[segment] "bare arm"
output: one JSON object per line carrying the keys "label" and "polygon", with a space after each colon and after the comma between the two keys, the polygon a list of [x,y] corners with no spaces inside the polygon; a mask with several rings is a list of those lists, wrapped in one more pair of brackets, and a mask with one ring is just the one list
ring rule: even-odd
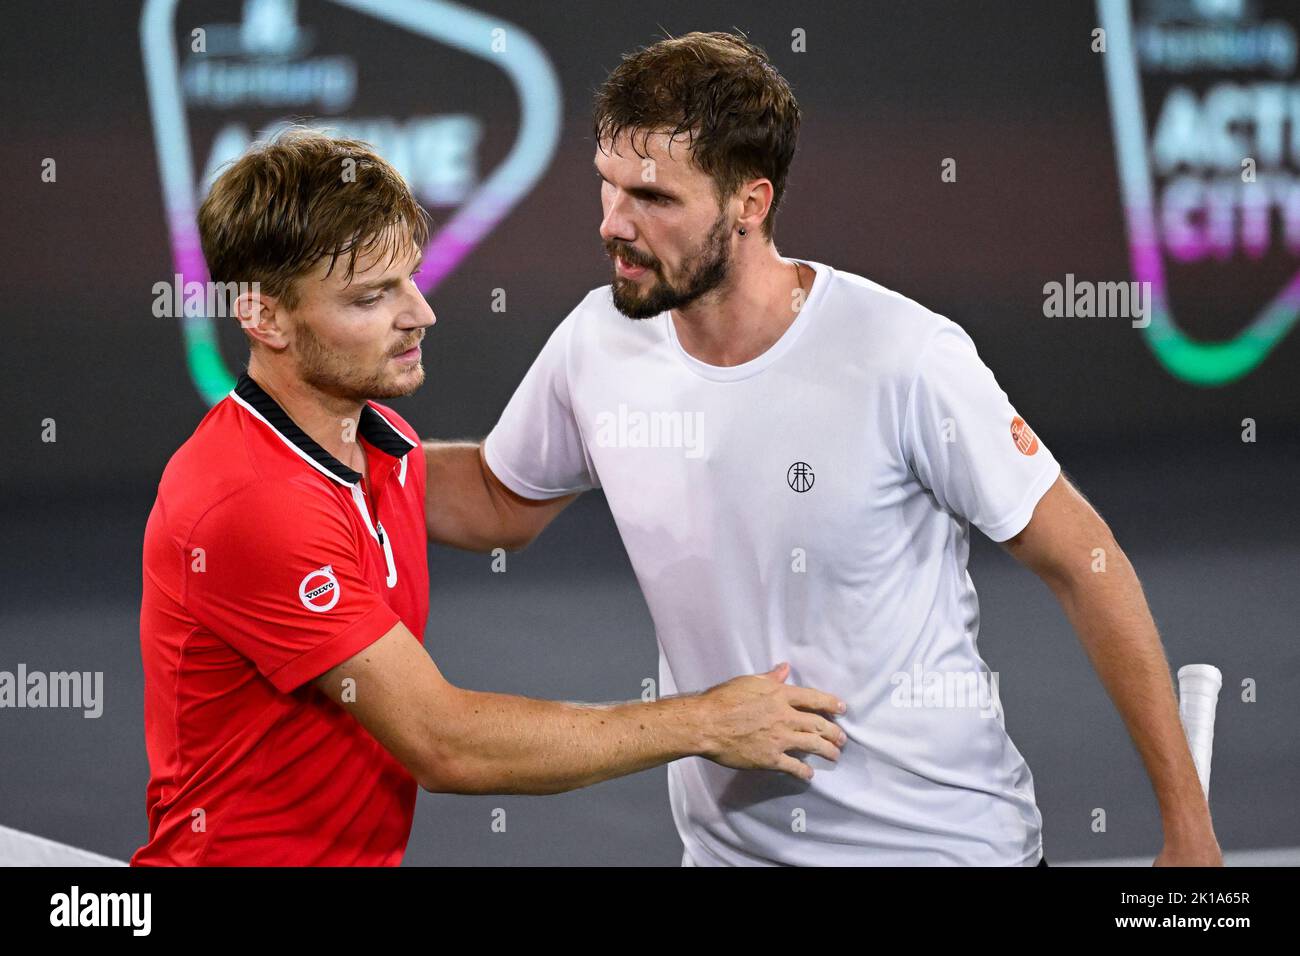
{"label": "bare arm", "polygon": [[423,647],[403,624],[398,624],[384,637],[315,680],[321,691],[347,709],[424,787],[431,792],[549,794],[582,787],[694,754],[737,769],[777,769],[808,780],[813,770],[788,752],[815,753],[830,760],[838,759],[844,734],[834,722],[816,713],[840,714],[840,703],[832,694],[784,684],[787,664],[763,675],[736,678],[700,694],[617,705],[581,705],[460,689],[447,682]]}
{"label": "bare arm", "polygon": [[426,521],[430,539],[438,543],[471,551],[488,552],[499,547],[514,551],[526,547],[577,495],[571,495],[545,500],[533,500],[519,496],[501,483],[486,464],[480,443],[423,441],[426,464]]}
{"label": "bare arm", "polygon": [[[1010,554],[1041,577],[1057,597],[1107,691],[1124,720],[1152,781],[1164,825],[1164,849],[1157,862],[1178,865],[1223,865],[1209,811],[1179,717],[1169,663],[1135,571],[1104,521],[1062,474],[1039,502],[1030,522],[1022,532],[1002,544]],[[1092,570],[1104,558],[1104,571]]]}

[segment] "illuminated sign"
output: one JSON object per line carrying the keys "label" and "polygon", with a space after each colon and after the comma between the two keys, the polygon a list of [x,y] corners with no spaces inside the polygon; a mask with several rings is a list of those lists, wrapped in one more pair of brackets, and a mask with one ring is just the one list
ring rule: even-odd
{"label": "illuminated sign", "polygon": [[[1151,320],[1142,333],[1164,367],[1180,379],[1201,386],[1220,386],[1236,381],[1256,368],[1292,328],[1300,311],[1300,274],[1291,260],[1300,257],[1300,83],[1296,83],[1297,37],[1294,24],[1262,16],[1256,0],[1154,0],[1137,5],[1141,15],[1134,18],[1129,0],[1097,0],[1106,47],[1103,54],[1133,273],[1138,281],[1151,283]],[[1199,341],[1174,319],[1168,275],[1172,269],[1215,268],[1229,262],[1237,276],[1259,276],[1264,262],[1283,261],[1286,275],[1281,287],[1233,337]],[[1151,124],[1147,123],[1143,83],[1164,87]]]}
{"label": "illuminated sign", "polygon": [[[177,0],[146,0],[140,26],[147,85],[174,268],[180,284],[209,281],[195,222],[197,210],[218,168],[302,113],[324,116],[308,122],[339,135],[368,140],[405,178],[424,207],[455,208],[430,238],[417,284],[426,296],[481,242],[535,184],[552,158],[560,130],[561,102],[559,84],[546,53],[519,27],[444,0],[318,0],[314,7],[335,6],[493,64],[506,74],[519,104],[519,129],[504,159],[484,177],[478,171],[478,148],[487,120],[499,125],[497,118],[474,116],[469,102],[464,111],[405,117],[352,114],[366,64],[353,55],[317,52],[322,33],[300,22],[297,0],[244,0],[241,23],[201,23],[179,34],[176,25]],[[214,316],[205,313],[180,316],[187,367],[199,394],[211,405],[233,388],[234,378],[220,351]],[[221,122],[198,173],[187,109],[218,117]],[[247,114],[277,111],[281,118],[253,127]]]}

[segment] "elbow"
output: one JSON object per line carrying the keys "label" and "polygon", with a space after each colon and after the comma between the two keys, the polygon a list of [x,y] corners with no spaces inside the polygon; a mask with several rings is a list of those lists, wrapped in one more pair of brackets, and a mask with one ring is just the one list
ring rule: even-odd
{"label": "elbow", "polygon": [[480,550],[484,553],[496,555],[500,551],[515,553],[525,550],[539,535],[539,529],[520,527],[511,527],[503,524],[498,526],[489,537],[483,537],[479,542]]}
{"label": "elbow", "polygon": [[470,752],[468,740],[459,750],[454,742],[444,740],[422,758],[418,773],[413,773],[421,789],[432,794],[483,795],[492,794],[518,794],[541,795],[561,792],[572,788],[552,781],[533,779],[524,767],[488,746]]}
{"label": "elbow", "polygon": [[432,794],[481,795],[494,794],[521,794],[544,795],[561,792],[567,788],[562,786],[551,788],[521,785],[514,769],[499,762],[466,758],[459,759],[444,756],[429,763],[417,779],[420,788]]}
{"label": "elbow", "polygon": [[421,789],[434,794],[472,792],[466,789],[472,775],[470,755],[466,751],[467,742],[455,731],[462,725],[461,709],[456,704],[462,701],[464,692],[449,684],[444,706],[428,714],[412,744],[413,759],[406,766]]}
{"label": "elbow", "polygon": [[1037,553],[1023,555],[1020,560],[1028,567],[1057,595],[1088,588],[1107,578],[1107,573],[1131,567],[1127,556],[1110,530],[1104,523],[1099,523],[1088,535],[1073,537],[1068,544],[1047,549],[1039,548]]}
{"label": "elbow", "polygon": [[524,551],[534,539],[533,537],[521,538],[494,536],[493,538],[481,540],[472,550],[498,559],[504,554],[514,554]]}
{"label": "elbow", "polygon": [[420,789],[432,794],[455,794],[463,792],[453,778],[444,772],[444,768],[425,768],[417,778],[417,783]]}
{"label": "elbow", "polygon": [[536,531],[531,530],[527,531],[518,532],[510,538],[503,546],[508,552],[515,553],[522,552],[535,541],[538,536]]}
{"label": "elbow", "polygon": [[[439,733],[430,728],[426,738],[427,742],[412,773],[421,789],[433,794],[449,794],[472,795],[500,792],[502,768],[499,758],[492,754],[490,747],[484,748],[485,741],[475,739],[472,735],[456,734],[457,720],[447,715],[442,722],[443,732]],[[449,734],[445,728],[453,728]]]}
{"label": "elbow", "polygon": [[439,748],[423,758],[415,776],[417,783],[421,789],[432,794],[466,794],[478,792],[474,787],[471,774],[466,766],[447,748]]}

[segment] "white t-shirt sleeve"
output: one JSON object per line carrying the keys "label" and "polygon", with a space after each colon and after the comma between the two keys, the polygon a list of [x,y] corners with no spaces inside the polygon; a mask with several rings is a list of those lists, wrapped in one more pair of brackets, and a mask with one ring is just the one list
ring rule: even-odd
{"label": "white t-shirt sleeve", "polygon": [[569,374],[569,344],[577,314],[572,314],[555,329],[510,400],[496,425],[484,441],[484,454],[488,465],[500,481],[519,495],[533,499],[548,499],[599,487],[599,481],[589,457],[571,401]]}
{"label": "white t-shirt sleeve", "polygon": [[948,321],[925,345],[905,402],[902,448],[910,469],[944,509],[967,519],[995,542],[1002,542],[1019,533],[1027,525],[1039,500],[1057,479],[1061,468],[1051,453],[1017,413],[991,371],[979,357],[972,340],[960,326]]}

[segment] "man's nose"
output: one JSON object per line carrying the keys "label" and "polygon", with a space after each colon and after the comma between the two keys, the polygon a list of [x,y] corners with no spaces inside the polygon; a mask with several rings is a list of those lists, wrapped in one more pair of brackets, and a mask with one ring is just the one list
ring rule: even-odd
{"label": "man's nose", "polygon": [[606,241],[615,240],[622,240],[630,243],[635,241],[637,235],[627,212],[624,194],[619,193],[610,201],[605,209],[599,232],[602,239]]}
{"label": "man's nose", "polygon": [[422,328],[430,326],[436,323],[436,316],[429,302],[419,290],[412,285],[411,292],[413,299],[411,307],[402,310],[401,323],[402,328]]}

